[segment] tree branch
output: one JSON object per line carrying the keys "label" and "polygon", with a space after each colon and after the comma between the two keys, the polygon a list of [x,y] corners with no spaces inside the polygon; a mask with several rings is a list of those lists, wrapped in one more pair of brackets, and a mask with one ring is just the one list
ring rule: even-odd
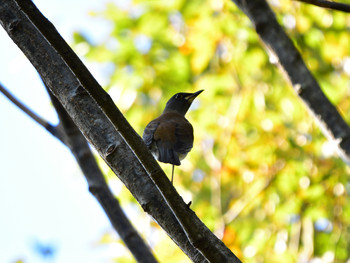
{"label": "tree branch", "polygon": [[185,253],[195,262],[241,262],[238,258],[211,232],[187,206],[171,184],[166,176],[152,156],[143,142],[116,107],[107,93],[103,90],[81,62],[52,26],[40,13],[31,1],[17,0],[0,0],[0,20],[4,28],[12,39],[22,50],[36,68],[46,84],[62,104],[84,135],[96,149],[102,157],[127,187],[141,205],[163,228]]}
{"label": "tree branch", "polygon": [[10,93],[0,82],[0,90],[4,95],[6,97],[19,108],[31,118],[40,125],[53,135],[53,136],[57,138],[64,143],[63,140],[63,136],[58,130],[55,126],[52,125],[48,122],[39,116],[34,112],[27,107]]}
{"label": "tree branch", "polygon": [[340,3],[323,0],[294,0],[297,1],[306,3],[320,7],[346,12],[350,13],[350,5],[344,3]]}
{"label": "tree branch", "polygon": [[0,83],[0,90],[6,97],[35,121],[45,128],[71,150],[83,173],[88,183],[90,192],[94,195],[103,208],[113,226],[130,251],[138,262],[153,263],[157,262],[150,250],[141,237],[129,221],[122,209],[118,201],[111,192],[103,175],[84,137],[57,99],[52,94],[50,90],[48,90],[49,95],[58,115],[60,120],[60,124],[56,126],[52,125],[32,111],[17,99]]}
{"label": "tree branch", "polygon": [[113,194],[108,186],[106,181],[85,138],[69,116],[62,105],[49,89],[48,90],[49,95],[59,117],[62,126],[67,138],[67,145],[76,159],[88,183],[89,190],[96,198],[103,208],[113,226],[130,251],[138,262],[151,263],[156,263],[157,261],[144,241],[132,225],[121,208],[118,200]]}
{"label": "tree branch", "polygon": [[257,32],[267,49],[274,53],[278,59],[278,63],[285,72],[292,84],[299,97],[303,100],[307,107],[313,114],[325,136],[336,143],[339,156],[348,164],[350,164],[350,128],[341,116],[337,110],[330,102],[324,94],[316,80],[306,66],[300,54],[289,37],[287,35],[277,21],[275,15],[265,0],[233,0],[240,9],[245,12],[252,22]]}

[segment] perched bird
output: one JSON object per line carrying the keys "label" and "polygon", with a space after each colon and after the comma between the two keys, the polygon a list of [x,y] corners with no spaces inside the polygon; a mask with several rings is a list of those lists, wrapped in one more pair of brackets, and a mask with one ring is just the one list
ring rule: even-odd
{"label": "perched bird", "polygon": [[155,158],[160,162],[172,164],[172,174],[171,183],[173,183],[174,169],[174,165],[179,166],[182,159],[184,159],[193,146],[193,128],[189,121],[185,117],[186,113],[194,100],[203,90],[201,90],[194,93],[178,93],[171,97],[167,103],[163,112],[159,117],[151,121],[146,127],[143,134],[143,139]]}

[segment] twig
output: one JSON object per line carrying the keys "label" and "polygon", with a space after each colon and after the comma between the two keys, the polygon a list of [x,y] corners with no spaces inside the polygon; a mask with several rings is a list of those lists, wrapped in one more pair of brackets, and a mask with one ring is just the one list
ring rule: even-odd
{"label": "twig", "polygon": [[45,128],[50,125],[47,121],[40,117],[27,107],[10,93],[0,82],[0,91],[12,102],[19,108],[32,118],[32,119]]}
{"label": "twig", "polygon": [[339,11],[348,12],[349,14],[350,10],[350,5],[343,3],[334,2],[323,0],[294,0],[297,1],[306,3],[320,7],[326,8]]}
{"label": "twig", "polygon": [[4,95],[6,97],[19,108],[31,118],[40,125],[53,135],[53,136],[57,138],[64,143],[64,139],[61,132],[56,128],[58,126],[54,126],[50,124],[50,123],[39,116],[34,112],[26,106],[15,97],[0,83],[0,90]]}

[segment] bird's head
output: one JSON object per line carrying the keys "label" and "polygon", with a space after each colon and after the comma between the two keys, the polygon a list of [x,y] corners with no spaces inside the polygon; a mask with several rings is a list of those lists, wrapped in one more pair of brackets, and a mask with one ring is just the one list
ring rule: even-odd
{"label": "bird's head", "polygon": [[167,103],[164,112],[168,112],[173,111],[178,113],[184,116],[188,110],[194,100],[203,90],[201,90],[194,93],[178,93],[171,97]]}

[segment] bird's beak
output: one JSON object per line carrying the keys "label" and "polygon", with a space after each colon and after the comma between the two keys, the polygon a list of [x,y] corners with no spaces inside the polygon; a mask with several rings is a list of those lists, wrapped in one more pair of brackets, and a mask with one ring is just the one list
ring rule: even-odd
{"label": "bird's beak", "polygon": [[204,91],[205,90],[200,90],[196,92],[188,95],[185,97],[186,100],[192,103],[193,101],[200,93]]}

